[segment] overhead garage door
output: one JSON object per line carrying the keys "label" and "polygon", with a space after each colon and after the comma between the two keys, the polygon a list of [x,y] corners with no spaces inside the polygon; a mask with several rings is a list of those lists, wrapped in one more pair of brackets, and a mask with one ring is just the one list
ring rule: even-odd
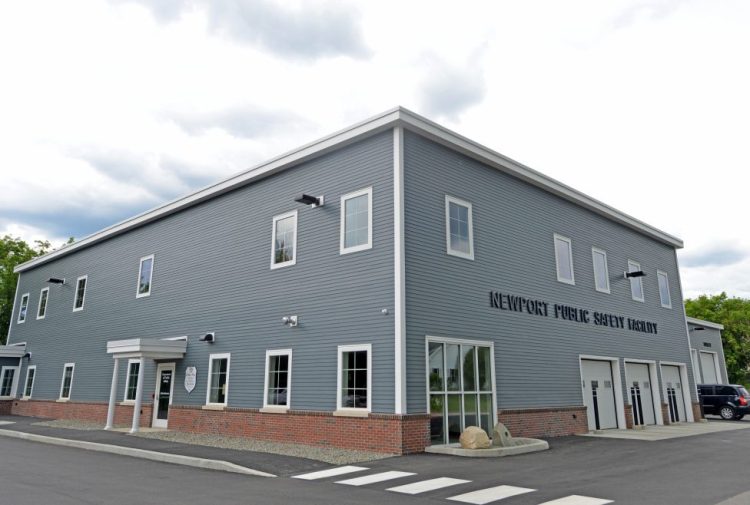
{"label": "overhead garage door", "polygon": [[655,407],[653,391],[653,385],[651,382],[648,365],[641,363],[626,363],[626,372],[629,382],[627,390],[632,408],[633,422],[634,425],[651,425],[656,424]]}
{"label": "overhead garage door", "polygon": [[702,372],[703,384],[718,384],[719,382],[716,373],[716,367],[715,354],[701,351],[700,353],[700,357]]}
{"label": "overhead garage door", "polygon": [[681,381],[679,367],[671,365],[662,365],[662,378],[666,392],[666,397],[669,408],[670,422],[682,422],[686,421],[685,409],[683,393],[683,386]]}
{"label": "overhead garage door", "polygon": [[595,360],[581,360],[582,380],[584,392],[584,402],[587,408],[587,412],[589,429],[593,430],[617,428],[617,421],[615,403],[614,385],[611,362]]}

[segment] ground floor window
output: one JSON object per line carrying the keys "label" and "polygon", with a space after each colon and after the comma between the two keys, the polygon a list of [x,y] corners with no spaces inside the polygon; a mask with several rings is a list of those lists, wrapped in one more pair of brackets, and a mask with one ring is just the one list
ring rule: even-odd
{"label": "ground floor window", "polygon": [[34,380],[35,376],[36,369],[36,365],[28,366],[26,379],[24,387],[23,398],[29,398],[32,396]]}
{"label": "ground floor window", "polygon": [[371,345],[338,346],[338,394],[337,409],[358,409],[370,411],[371,407],[371,373],[372,369],[371,360]]}
{"label": "ground floor window", "polygon": [[70,397],[75,364],[73,363],[68,363],[64,365],[63,379],[62,380],[60,395],[60,399],[69,399]]}
{"label": "ground floor window", "polygon": [[230,358],[230,354],[212,354],[209,361],[208,388],[208,392],[207,404],[227,405],[228,384],[229,362]]}
{"label": "ground floor window", "polygon": [[9,397],[13,396],[15,392],[14,387],[16,379],[17,367],[3,367],[0,372],[0,397]]}
{"label": "ground floor window", "polygon": [[290,348],[286,350],[281,350],[267,351],[266,358],[266,385],[265,406],[285,407],[289,407],[290,403],[291,363],[292,352]]}
{"label": "ground floor window", "polygon": [[431,444],[441,444],[458,442],[461,433],[467,426],[479,426],[491,435],[494,421],[493,386],[494,382],[492,362],[493,358],[493,349],[492,345],[456,340],[449,341],[428,339],[427,348],[428,357],[427,361],[428,371],[429,406],[431,418]]}
{"label": "ground floor window", "polygon": [[134,401],[136,398],[139,370],[141,365],[141,361],[137,359],[133,360],[129,360],[127,374],[126,382],[125,401]]}

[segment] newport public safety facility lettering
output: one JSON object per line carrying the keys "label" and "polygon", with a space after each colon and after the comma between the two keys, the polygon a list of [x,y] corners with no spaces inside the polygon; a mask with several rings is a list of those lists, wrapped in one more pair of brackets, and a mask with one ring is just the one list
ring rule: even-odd
{"label": "newport public safety facility lettering", "polygon": [[523,297],[495,291],[489,291],[490,307],[507,311],[526,313],[537,316],[550,317],[586,324],[626,329],[633,331],[651,334],[657,334],[657,324],[649,321],[632,319],[620,315],[588,310],[563,304],[554,304],[541,300]]}

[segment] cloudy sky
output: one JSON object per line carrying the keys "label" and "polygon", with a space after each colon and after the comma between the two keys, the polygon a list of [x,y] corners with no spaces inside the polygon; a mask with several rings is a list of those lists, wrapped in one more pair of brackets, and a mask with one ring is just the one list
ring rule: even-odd
{"label": "cloudy sky", "polygon": [[685,296],[722,292],[750,298],[750,235],[745,224],[749,209],[748,147],[750,130],[750,2],[743,0],[521,1],[422,1],[120,0],[0,2],[0,234],[63,243],[68,236],[80,237],[394,106],[404,106],[686,241],[680,256]]}

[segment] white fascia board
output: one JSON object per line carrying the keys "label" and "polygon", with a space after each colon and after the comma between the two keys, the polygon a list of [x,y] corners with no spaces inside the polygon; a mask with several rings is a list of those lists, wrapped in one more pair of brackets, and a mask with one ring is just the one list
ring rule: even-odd
{"label": "white fascia board", "polygon": [[186,351],[187,342],[183,340],[140,339],[127,339],[107,342],[107,353],[115,355],[119,358],[126,357],[137,357],[141,356],[152,357],[167,355],[171,357],[175,355],[183,356]]}
{"label": "white fascia board", "polygon": [[0,358],[21,358],[25,355],[26,351],[26,344],[21,345],[15,344],[13,345],[6,345],[0,346]]}
{"label": "white fascia board", "polygon": [[721,324],[708,321],[690,317],[686,317],[687,322],[694,325],[699,326],[720,330],[724,330],[724,326]]}

